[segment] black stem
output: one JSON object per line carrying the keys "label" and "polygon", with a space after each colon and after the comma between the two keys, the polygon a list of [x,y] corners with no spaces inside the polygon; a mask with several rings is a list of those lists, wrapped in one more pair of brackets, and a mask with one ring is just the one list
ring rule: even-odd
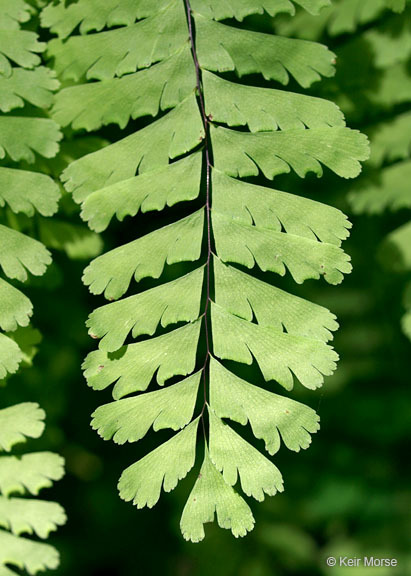
{"label": "black stem", "polygon": [[[206,206],[207,232],[207,250],[206,273],[206,301],[203,315],[204,317],[206,341],[206,356],[202,370],[203,374],[204,398],[204,402],[201,413],[202,420],[207,401],[206,370],[209,360],[210,352],[208,314],[210,300],[210,267],[212,250],[211,237],[211,214],[210,199],[211,177],[210,147],[209,126],[209,119],[206,113],[201,76],[200,67],[197,56],[193,30],[192,12],[189,0],[185,0],[190,41],[192,54],[195,66],[197,91],[202,119],[205,133],[204,144],[206,163]],[[203,422],[203,430],[204,428],[204,420]]]}

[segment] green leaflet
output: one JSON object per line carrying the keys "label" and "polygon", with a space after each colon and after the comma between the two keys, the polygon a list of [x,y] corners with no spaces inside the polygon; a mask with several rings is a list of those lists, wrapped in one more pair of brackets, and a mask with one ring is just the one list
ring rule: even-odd
{"label": "green leaflet", "polygon": [[164,385],[165,381],[176,375],[188,375],[194,371],[196,360],[197,346],[201,324],[199,319],[193,323],[185,325],[161,336],[132,344],[120,349],[120,354],[111,358],[107,353],[101,350],[91,352],[86,359],[83,366],[88,384],[95,389],[100,390],[105,388],[114,383],[113,396],[117,400],[133,392],[146,390],[152,378],[156,373],[156,381],[160,386]]}
{"label": "green leaflet", "polygon": [[36,211],[45,216],[51,216],[57,211],[60,194],[58,186],[52,179],[45,175],[37,172],[0,167],[0,206],[3,207],[6,203],[15,214],[21,212],[31,217]]}
{"label": "green leaflet", "polygon": [[211,135],[214,152],[216,158],[215,167],[231,176],[238,177],[255,176],[261,171],[267,179],[272,179],[279,174],[288,173],[292,169],[302,178],[309,172],[315,173],[319,177],[323,175],[321,163],[342,178],[354,178],[359,175],[361,168],[359,160],[364,160],[368,158],[368,149],[367,138],[358,132],[344,127],[300,129],[252,134],[233,131],[222,127],[212,128]]}
{"label": "green leaflet", "polygon": [[49,108],[53,101],[52,92],[58,89],[59,84],[51,70],[43,67],[39,67],[32,70],[27,70],[20,68],[13,68],[11,76],[0,76],[0,111],[7,112],[16,108],[22,108],[26,102],[41,108]]}
{"label": "green leaflet", "polygon": [[[20,0],[0,0],[0,109],[2,113],[22,108],[16,116],[0,116],[0,157],[13,167],[0,166],[0,207],[3,213],[0,229],[0,266],[5,277],[25,282],[29,272],[37,276],[42,275],[51,261],[51,255],[44,245],[35,238],[24,234],[19,230],[27,230],[36,237],[39,223],[30,222],[30,218],[51,216],[57,211],[60,194],[58,185],[49,177],[37,171],[25,170],[24,162],[34,163],[37,154],[49,159],[57,154],[62,136],[57,123],[44,117],[53,100],[53,92],[60,86],[52,71],[40,66],[41,60],[38,54],[44,51],[45,44],[38,42],[37,33],[19,29],[21,23],[27,22],[36,9]],[[61,478],[64,472],[63,459],[49,451],[19,455],[0,455],[0,526],[5,529],[0,529],[0,575],[11,576],[16,574],[6,566],[12,565],[31,574],[47,568],[56,568],[59,562],[58,552],[53,546],[19,537],[23,532],[44,538],[65,521],[65,513],[58,504],[34,499],[9,497],[13,493],[34,494]],[[0,277],[0,326],[7,334],[0,333],[0,380],[17,371],[18,366],[30,366],[42,335],[28,325],[33,309],[30,300],[12,284]],[[37,438],[43,433],[45,413],[36,403],[22,402],[0,410],[0,451],[10,451],[15,444],[21,444],[29,438]],[[34,170],[41,170],[41,165],[37,165]],[[49,173],[48,165],[44,170]]]}
{"label": "green leaflet", "polygon": [[90,287],[90,291],[95,294],[103,293],[107,299],[118,299],[126,292],[133,277],[138,281],[146,277],[158,278],[162,273],[165,263],[172,264],[184,261],[195,261],[200,257],[203,228],[204,211],[203,209],[177,222],[164,227],[145,236],[106,253],[95,260],[84,270],[83,282]]}
{"label": "green leaflet", "polygon": [[398,62],[406,62],[411,55],[411,30],[409,24],[411,13],[411,7],[407,7],[403,14],[397,15],[368,31],[363,35],[369,45],[374,55],[374,63],[377,68],[387,68]]}
{"label": "green leaflet", "polygon": [[403,11],[405,7],[405,0],[337,0],[329,9],[321,12],[320,17],[315,20],[311,18],[309,14],[299,13],[294,19],[282,22],[279,27],[281,34],[290,35],[311,40],[316,40],[320,38],[325,28],[330,36],[338,36],[342,34],[355,32],[360,27],[368,24],[380,18],[383,14],[386,8],[399,12]]}
{"label": "green leaflet", "polygon": [[193,10],[205,17],[217,20],[222,20],[230,18],[235,18],[240,21],[252,14],[262,14],[265,10],[271,17],[279,13],[295,14],[295,9],[292,3],[288,0],[239,0],[235,1],[231,0],[193,0],[191,3]]}
{"label": "green leaflet", "polygon": [[16,576],[16,572],[14,572],[10,570],[6,566],[2,565],[0,565],[0,576]]}
{"label": "green leaflet", "polygon": [[254,520],[251,510],[244,500],[226,483],[211,461],[206,447],[204,459],[198,478],[184,508],[180,524],[181,529],[184,539],[196,542],[200,541],[205,537],[204,524],[213,521],[216,514],[219,527],[230,529],[235,537],[243,536],[254,527]]}
{"label": "green leaflet", "polygon": [[406,286],[403,297],[403,305],[405,309],[405,313],[402,318],[401,323],[402,329],[405,335],[411,340],[411,283],[408,283]]}
{"label": "green leaflet", "polygon": [[383,241],[380,252],[381,252],[381,257],[385,262],[388,268],[400,273],[411,270],[411,220],[388,234]]}
{"label": "green leaflet", "polygon": [[59,563],[59,555],[55,548],[50,545],[15,536],[0,529],[0,566],[2,567],[3,563],[9,563],[19,568],[27,570],[29,574],[33,575],[40,571],[47,569],[56,569]]}
{"label": "green leaflet", "polygon": [[321,76],[329,77],[334,74],[333,61],[335,55],[322,45],[301,40],[297,40],[244,30],[240,30],[196,15],[195,19],[196,25],[198,58],[201,66],[210,71],[221,72],[235,70],[239,77],[253,73],[261,73],[267,80],[272,79],[284,84],[288,83],[290,74],[302,87],[308,87],[314,82],[320,80]]}
{"label": "green leaflet", "polygon": [[38,42],[36,33],[30,31],[20,30],[0,29],[0,73],[9,77],[12,73],[12,63],[23,68],[31,69],[38,66],[42,59],[37,55],[45,50],[45,44]]}
{"label": "green leaflet", "polygon": [[[146,334],[151,336],[155,333],[158,326],[166,327],[179,322],[190,322],[199,317],[204,273],[205,268],[201,267],[190,273],[173,281],[127,298],[104,306],[97,309],[91,314],[87,323],[90,335],[94,338],[101,338],[99,348],[107,352],[114,352],[123,345],[130,331],[133,338]],[[123,325],[119,326],[115,320],[120,317],[127,319]]]}
{"label": "green leaflet", "polygon": [[402,12],[405,8],[406,4],[406,0],[385,0],[386,6],[396,12]]}
{"label": "green leaflet", "polygon": [[239,476],[243,492],[248,496],[251,496],[260,501],[264,499],[264,493],[273,496],[279,491],[283,491],[283,483],[281,474],[277,467],[257,450],[236,433],[209,409],[210,425],[210,442],[209,447],[211,459],[219,471],[223,473],[224,480],[231,486],[235,485]]}
{"label": "green leaflet", "polygon": [[162,486],[165,492],[173,491],[179,480],[185,477],[194,465],[196,449],[196,440],[199,418],[197,418],[176,435],[127,469],[123,472],[118,485],[120,496],[127,501],[132,501],[138,508],[153,507],[159,499]]}
{"label": "green leaflet", "polygon": [[174,0],[163,10],[140,22],[111,31],[83,36],[73,36],[65,42],[58,40],[49,41],[48,55],[54,59],[54,67],[58,75],[65,79],[72,79],[77,81],[83,77],[101,80],[134,72],[138,69],[147,67],[156,62],[163,60],[179,49],[188,40],[188,34],[183,2],[179,0]]}
{"label": "green leaflet", "polygon": [[6,377],[7,374],[11,374],[16,372],[20,363],[22,360],[22,353],[18,345],[10,338],[4,334],[0,333],[0,380]]}
{"label": "green leaflet", "polygon": [[[83,280],[91,292],[116,301],[96,309],[87,322],[90,336],[99,339],[99,348],[88,355],[83,366],[88,384],[98,391],[112,386],[113,401],[94,410],[92,424],[102,438],[121,444],[140,440],[151,430],[182,430],[125,470],[118,484],[121,497],[139,508],[156,504],[163,489],[169,492],[195,464],[198,424],[209,404],[209,426],[202,420],[205,451],[203,464],[180,520],[183,537],[196,543],[204,537],[204,524],[213,521],[242,537],[255,525],[251,510],[232,486],[259,500],[282,489],[282,475],[273,463],[220,419],[227,418],[249,425],[271,455],[278,451],[281,436],[286,447],[296,451],[307,447],[318,428],[318,417],[313,409],[243,381],[220,364],[214,357],[250,364],[255,360],[264,378],[291,390],[296,377],[304,387],[315,390],[334,369],[338,356],[327,343],[338,326],[332,313],[226,264],[230,262],[283,275],[287,269],[296,282],[323,276],[328,283],[337,285],[352,266],[340,246],[352,227],[344,214],[335,208],[261,185],[262,180],[292,171],[302,178],[310,171],[321,177],[324,165],[343,178],[353,178],[360,173],[360,161],[368,158],[368,138],[346,127],[340,108],[326,100],[288,91],[242,84],[231,73],[226,80],[218,73],[235,72],[238,77],[256,73],[286,85],[291,78],[303,87],[334,74],[334,54],[320,44],[255,32],[222,20],[241,20],[251,14],[295,13],[295,5],[315,14],[331,3],[327,0],[202,0],[158,2],[110,0],[101,8],[92,0],[69,3],[59,2],[45,8],[41,21],[60,37],[50,43],[49,55],[61,80],[73,79],[57,96],[52,117],[75,130],[94,130],[112,122],[127,130],[127,136],[71,163],[61,178],[92,230],[103,231],[114,221],[135,216],[135,238],[97,257],[85,270]],[[167,210],[178,202],[199,200],[185,217],[160,228],[153,214],[148,234],[137,231],[147,211]],[[259,186],[234,179],[259,175]],[[139,291],[131,280],[151,279]],[[126,123],[145,115],[140,129]]]}
{"label": "green leaflet", "polygon": [[70,259],[77,260],[87,259],[95,257],[101,253],[103,245],[100,237],[80,224],[80,225],[56,219],[49,219],[39,218],[39,236],[42,243],[49,248],[65,252]]}
{"label": "green leaflet", "polygon": [[42,25],[48,28],[59,36],[64,38],[70,35],[78,25],[81,34],[86,34],[91,31],[95,30],[99,31],[105,27],[133,24],[138,19],[146,18],[169,6],[170,0],[156,0],[155,4],[150,0],[106,0],[103,5],[99,0],[82,0],[66,6],[64,1],[59,0],[59,4],[48,4],[41,14]]}
{"label": "green leaflet", "polygon": [[12,4],[9,0],[0,0],[0,29],[18,29],[21,23],[27,22],[30,18],[30,6],[23,0],[13,0]]}
{"label": "green leaflet", "polygon": [[343,274],[351,271],[350,259],[341,249],[333,244],[328,244],[305,238],[239,223],[234,220],[213,212],[212,218],[214,235],[218,253],[223,262],[234,262],[252,269],[257,264],[262,271],[272,271],[283,276],[287,269],[298,284],[310,278],[317,279],[322,275],[329,284],[339,284],[343,279]]}
{"label": "green leaflet", "polygon": [[330,126],[345,126],[343,115],[336,105],[329,101],[304,95],[278,90],[252,87],[229,82],[220,78],[214,74],[204,71],[203,76],[204,89],[207,95],[206,104],[206,111],[214,121],[232,126],[241,126],[248,125],[251,132],[274,130],[280,129],[285,130],[299,128],[320,128]]}
{"label": "green leaflet", "polygon": [[17,498],[6,498],[0,495],[0,525],[8,529],[17,536],[23,533],[35,534],[41,538],[47,538],[50,532],[56,530],[58,526],[65,523],[66,517],[63,509],[59,504],[52,502],[37,500],[32,500]]}
{"label": "green leaflet", "polygon": [[[237,222],[279,232],[284,231],[290,234],[339,246],[348,236],[351,225],[346,216],[340,211],[330,206],[291,194],[243,182],[230,177],[217,170],[213,170],[212,174],[213,192],[213,211],[233,219]],[[304,213],[304,220],[298,215]]]}
{"label": "green leaflet", "polygon": [[87,196],[82,205],[82,218],[89,223],[90,228],[99,232],[107,228],[111,220],[115,215],[120,222],[127,216],[135,216],[141,209],[143,213],[154,210],[161,210],[182,201],[194,200],[200,192],[200,188],[202,161],[201,154],[196,153],[158,170],[141,174],[134,177],[100,189]]}
{"label": "green leaflet", "polygon": [[5,496],[15,493],[25,494],[26,493],[37,495],[40,490],[51,486],[53,481],[60,480],[64,473],[64,460],[56,454],[49,452],[35,452],[22,455],[21,457],[11,456],[0,456],[0,492]]}
{"label": "green leaflet", "polygon": [[43,274],[51,261],[51,256],[47,249],[38,241],[21,233],[0,224],[0,265],[6,275],[10,278],[17,279],[23,282],[27,280],[27,271],[34,275],[39,276]]}
{"label": "green leaflet", "polygon": [[408,159],[411,154],[411,111],[398,115],[391,121],[378,124],[372,127],[369,133],[370,139],[372,143],[372,150],[369,162],[372,166],[379,167],[385,162]]}
{"label": "green leaflet", "polygon": [[[222,20],[230,18],[235,18],[240,21],[250,14],[262,14],[265,10],[270,16],[274,16],[280,13],[287,13],[291,15],[295,15],[295,8],[290,0],[192,0],[191,5],[194,11],[199,13],[206,17],[216,20]],[[330,0],[293,0],[294,3],[300,6],[312,14],[318,14],[322,8],[330,5]]]}
{"label": "green leaflet", "polygon": [[411,161],[406,161],[395,164],[381,170],[379,174],[379,178],[375,181],[372,179],[364,178],[349,195],[349,200],[354,212],[359,213],[377,214],[389,209],[394,211],[403,208],[411,208],[411,199],[409,191],[409,183],[411,176]]}
{"label": "green leaflet", "polygon": [[290,294],[255,278],[221,262],[218,258],[214,258],[215,298],[217,304],[232,314],[250,322],[255,318],[259,325],[268,326],[278,331],[284,331],[292,335],[302,336],[326,342],[333,337],[331,332],[338,328],[335,316],[326,309],[308,301]]}
{"label": "green leaflet", "polygon": [[[10,116],[6,117],[0,116],[0,160],[7,155],[14,161],[24,160],[33,164],[35,157],[34,152],[46,158],[52,158],[58,153],[58,143],[61,139],[62,135],[57,125],[54,121],[43,118],[15,117]],[[20,138],[15,138],[16,133],[20,134]]]}
{"label": "green leaflet", "polygon": [[288,398],[274,394],[251,384],[239,378],[225,368],[212,357],[210,363],[210,406],[220,418],[228,418],[246,426],[248,420],[256,438],[264,440],[266,449],[272,456],[280,449],[280,437],[288,449],[296,451],[307,448],[311,441],[310,434],[315,433],[319,428],[319,418],[314,410],[305,405]]}
{"label": "green leaflet", "polygon": [[73,162],[61,175],[67,189],[73,193],[73,197],[76,202],[82,202],[90,193],[112,184],[134,177],[137,171],[141,173],[167,166],[169,159],[173,159],[190,151],[198,145],[204,137],[204,131],[201,119],[194,95],[184,100],[181,104],[157,122],[113,144]]}
{"label": "green leaflet", "polygon": [[338,356],[331,347],[322,342],[299,336],[287,334],[274,330],[269,327],[253,324],[228,313],[218,306],[212,305],[212,324],[214,353],[218,358],[232,360],[250,365],[255,358],[266,381],[275,380],[287,390],[292,390],[294,382],[293,373],[302,385],[310,389],[314,389],[321,386],[324,380],[323,375],[331,375],[335,369]]}
{"label": "green leaflet", "polygon": [[6,408],[0,410],[0,450],[9,451],[16,444],[25,441],[26,437],[35,438],[40,437],[44,429],[44,423],[45,413],[36,403],[26,402]]}
{"label": "green leaflet", "polygon": [[52,115],[56,122],[63,126],[71,125],[75,129],[95,130],[108,123],[116,123],[123,129],[131,118],[136,118],[147,115],[156,116],[159,112],[175,107],[186,97],[194,91],[196,84],[195,73],[192,63],[192,56],[187,43],[180,51],[166,60],[152,67],[133,74],[128,74],[120,78],[115,78],[89,84],[84,84],[63,89],[56,97]]}
{"label": "green leaflet", "polygon": [[0,329],[7,332],[16,330],[18,326],[27,326],[33,311],[33,307],[30,301],[25,295],[12,285],[0,278]]}
{"label": "green leaflet", "polygon": [[166,388],[113,402],[99,407],[93,414],[92,426],[105,440],[112,439],[119,444],[127,442],[135,442],[143,438],[151,427],[156,431],[167,428],[178,431],[189,423],[193,415],[201,373],[197,372],[175,384]]}

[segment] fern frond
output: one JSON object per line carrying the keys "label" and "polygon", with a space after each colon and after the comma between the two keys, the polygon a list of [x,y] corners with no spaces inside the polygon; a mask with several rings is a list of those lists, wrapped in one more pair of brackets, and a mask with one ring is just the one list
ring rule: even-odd
{"label": "fern frond", "polygon": [[[30,364],[40,337],[38,332],[28,327],[33,310],[31,302],[14,284],[14,279],[25,283],[29,273],[36,276],[42,275],[51,261],[51,255],[42,242],[20,230],[17,214],[22,214],[31,219],[51,216],[56,212],[60,193],[58,186],[50,177],[35,171],[26,171],[20,161],[33,163],[38,155],[49,159],[57,154],[62,134],[54,121],[45,117],[45,111],[52,105],[53,93],[60,85],[51,71],[40,66],[40,54],[45,48],[34,32],[20,29],[20,24],[28,21],[33,11],[31,6],[20,0],[0,0],[0,110],[7,113],[17,108],[23,108],[21,115],[0,115],[0,159],[6,159],[8,166],[0,166],[0,264],[2,275],[0,279],[0,329],[7,333],[0,333],[0,380],[16,372],[20,364]],[[59,554],[53,546],[20,535],[27,534],[43,538],[65,522],[65,512],[57,503],[27,498],[28,493],[35,495],[43,488],[49,487],[64,474],[63,460],[60,456],[47,452],[37,452],[20,455],[2,455],[1,451],[10,452],[15,444],[22,443],[28,438],[38,438],[43,433],[45,413],[36,403],[24,402],[0,409],[0,575],[13,575],[10,565],[34,575],[39,571],[58,567]],[[29,231],[33,233],[36,226],[29,226]]]}
{"label": "fern frond", "polygon": [[[87,323],[91,337],[100,339],[99,349],[90,353],[83,365],[88,384],[97,391],[111,387],[114,401],[95,409],[92,425],[102,437],[120,443],[140,441],[150,430],[170,429],[178,433],[123,472],[119,484],[120,496],[140,508],[156,504],[162,489],[169,492],[195,465],[198,423],[204,432],[204,462],[182,515],[181,530],[186,539],[199,542],[204,536],[204,523],[214,520],[241,537],[255,525],[251,510],[234,486],[259,500],[282,489],[282,476],[274,464],[221,420],[227,418],[250,425],[255,436],[264,440],[268,453],[277,453],[282,435],[285,446],[295,451],[307,447],[318,428],[318,417],[311,408],[242,380],[216,359],[252,364],[254,360],[264,379],[291,390],[296,378],[305,388],[316,389],[334,369],[338,356],[327,343],[338,326],[331,312],[251,276],[254,266],[283,275],[288,271],[297,282],[322,276],[330,284],[338,283],[352,268],[340,245],[351,225],[341,211],[297,195],[238,180],[249,175],[270,178],[292,171],[302,178],[310,171],[321,177],[323,165],[345,179],[355,177],[368,153],[367,138],[345,127],[344,117],[335,105],[325,100],[282,90],[271,83],[262,88],[221,77],[219,73],[254,74],[286,85],[292,77],[303,87],[334,73],[334,55],[324,45],[252,31],[217,21],[229,17],[240,21],[250,14],[294,12],[294,4],[287,0],[198,0],[163,3],[109,2],[95,16],[92,2],[77,1],[66,6],[61,2],[45,9],[42,21],[61,37],[51,42],[49,53],[59,77],[75,81],[57,96],[53,117],[75,129],[96,129],[111,122],[123,127],[133,117],[164,115],[116,142],[71,163],[61,176],[66,188],[82,208],[82,216],[93,230],[102,231],[116,220],[164,209],[181,201],[192,202],[183,218],[157,228],[96,258],[85,270],[83,280],[91,292],[116,301],[94,310]],[[315,13],[330,2],[297,0],[293,3]],[[151,277],[149,288],[136,293],[133,281]],[[204,383],[202,408],[197,412],[200,378]],[[227,262],[249,268],[247,274]],[[165,277],[172,263],[175,274]],[[80,35],[71,34],[79,26]]]}

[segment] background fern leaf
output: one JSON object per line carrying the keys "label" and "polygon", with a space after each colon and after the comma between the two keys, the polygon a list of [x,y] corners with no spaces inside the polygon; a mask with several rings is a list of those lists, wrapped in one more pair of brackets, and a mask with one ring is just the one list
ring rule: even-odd
{"label": "background fern leaf", "polygon": [[[7,333],[0,333],[0,380],[16,372],[21,364],[31,364],[41,334],[27,326],[34,310],[30,300],[14,284],[15,280],[25,282],[29,275],[42,276],[51,262],[51,254],[38,238],[37,219],[55,214],[61,194],[58,186],[49,175],[40,173],[37,164],[26,170],[27,162],[33,164],[38,156],[52,159],[57,153],[62,135],[57,124],[46,116],[53,99],[53,93],[59,86],[54,73],[41,66],[41,53],[45,48],[35,32],[19,28],[36,12],[31,5],[22,1],[0,0],[0,158],[8,164],[0,167],[0,264],[2,276],[0,280],[0,328]],[[64,510],[57,503],[27,498],[27,494],[37,495],[42,488],[49,487],[64,474],[64,460],[52,452],[40,452],[3,455],[2,451],[10,452],[15,444],[22,444],[29,438],[38,439],[43,432],[45,413],[35,402],[23,402],[0,409],[0,574],[12,576],[10,565],[34,575],[41,570],[56,568],[59,563],[59,555],[55,547],[20,536],[27,533],[43,538],[66,521]],[[16,108],[22,109],[15,115],[11,115]]]}

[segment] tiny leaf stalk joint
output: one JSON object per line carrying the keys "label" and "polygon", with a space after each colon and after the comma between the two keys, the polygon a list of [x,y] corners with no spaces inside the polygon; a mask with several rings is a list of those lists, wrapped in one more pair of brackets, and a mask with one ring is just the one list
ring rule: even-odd
{"label": "tiny leaf stalk joint", "polygon": [[[307,448],[320,420],[313,409],[278,392],[281,386],[290,393],[296,379],[307,389],[317,389],[334,370],[338,356],[328,343],[338,326],[333,313],[254,276],[253,269],[291,276],[298,284],[311,277],[337,285],[352,268],[340,245],[349,233],[350,223],[340,210],[297,195],[251,182],[256,175],[263,181],[294,171],[300,178],[311,172],[321,177],[324,166],[344,178],[355,178],[368,154],[367,137],[346,127],[341,110],[329,101],[278,88],[293,79],[304,88],[334,73],[334,55],[322,44],[248,30],[242,21],[250,14],[294,14],[296,5],[317,14],[329,0],[246,0],[230,4],[212,0],[113,1],[81,0],[65,5],[64,1],[45,7],[41,20],[57,37],[49,42],[48,54],[60,79],[71,82],[57,94],[52,114],[57,123],[78,130],[95,130],[114,122],[124,129],[131,119],[152,116],[153,121],[109,145],[75,161],[61,174],[65,186],[82,209],[82,217],[94,231],[103,232],[114,219],[157,211],[185,202],[185,216],[160,227],[154,214],[149,222],[154,229],[93,259],[84,272],[84,282],[93,294],[103,294],[111,302],[96,309],[88,319],[89,334],[100,342],[84,361],[85,376],[92,389],[102,390],[112,386],[113,401],[96,408],[91,424],[103,438],[122,444],[140,440],[151,430],[171,429],[176,434],[125,470],[119,481],[120,496],[140,508],[155,506],[162,491],[171,491],[193,467],[199,451],[203,462],[182,514],[181,530],[185,539],[197,542],[204,538],[204,524],[212,521],[242,537],[255,525],[251,508],[242,494],[260,500],[283,489],[282,475],[274,463],[233,428],[232,421],[249,428],[271,456],[283,445],[294,451]],[[225,361],[254,365],[261,381],[272,382],[273,392],[239,377]],[[245,84],[241,78],[251,74],[262,75],[264,87]],[[153,278],[151,287],[135,293],[134,282]]]}

